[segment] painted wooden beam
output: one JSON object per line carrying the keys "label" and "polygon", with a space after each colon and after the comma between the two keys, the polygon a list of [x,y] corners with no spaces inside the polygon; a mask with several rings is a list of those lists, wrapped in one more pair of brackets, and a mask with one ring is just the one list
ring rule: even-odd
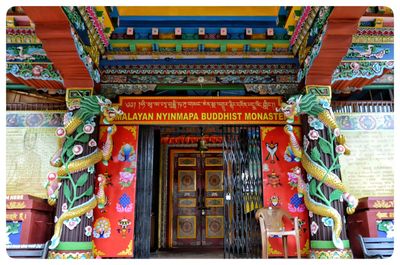
{"label": "painted wooden beam", "polygon": [[319,53],[312,65],[306,77],[305,84],[308,85],[331,85],[331,81],[333,73],[347,52],[352,42],[352,37],[357,31],[359,20],[364,14],[367,8],[362,6],[351,7],[347,6],[343,7],[337,7],[334,8],[328,20],[328,28],[322,40],[322,45]]}
{"label": "painted wooden beam", "polygon": [[61,7],[53,6],[42,7],[36,6],[27,6],[22,8],[35,24],[35,32],[42,42],[43,47],[46,52],[48,57],[59,71],[64,81],[64,87],[93,87],[93,82],[84,64],[80,58],[76,49],[71,33],[71,28],[70,23]]}

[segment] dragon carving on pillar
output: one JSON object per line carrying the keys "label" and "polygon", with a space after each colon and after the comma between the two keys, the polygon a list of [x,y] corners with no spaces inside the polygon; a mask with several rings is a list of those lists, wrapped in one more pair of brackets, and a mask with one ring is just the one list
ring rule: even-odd
{"label": "dragon carving on pillar", "polygon": [[[61,214],[56,223],[53,235],[49,249],[55,249],[59,244],[64,221],[80,216],[88,212],[97,206],[103,208],[107,200],[104,192],[105,178],[99,174],[99,188],[97,194],[93,194],[93,186],[91,186],[85,191],[78,195],[78,188],[83,186],[88,181],[89,175],[88,173],[91,166],[94,171],[94,165],[102,161],[106,166],[111,156],[113,145],[112,135],[116,132],[116,126],[112,125],[107,128],[107,140],[102,148],[97,147],[97,142],[93,139],[89,141],[89,135],[93,133],[95,125],[94,119],[96,115],[103,114],[103,124],[109,124],[113,121],[117,114],[123,113],[117,108],[113,107],[111,101],[102,96],[89,96],[81,99],[80,104],[80,108],[73,113],[68,111],[64,118],[64,127],[57,128],[56,134],[59,138],[59,148],[55,153],[51,159],[50,164],[58,169],[57,173],[52,173],[48,180],[46,187],[48,191],[48,203],[53,206],[58,198],[58,191],[62,185],[61,183],[70,181],[70,187],[64,183],[63,188],[63,195],[67,198],[68,209]],[[94,151],[87,155],[78,157],[83,151],[83,144],[87,144],[92,148],[96,147]],[[86,196],[91,198],[83,203],[76,205],[77,201]],[[72,173],[83,172],[76,181],[72,178]]]}
{"label": "dragon carving on pillar", "polygon": [[[344,248],[340,235],[342,230],[342,219],[340,213],[330,204],[335,200],[345,200],[347,203],[346,213],[353,214],[358,204],[358,199],[349,193],[347,189],[333,170],[340,168],[338,159],[341,154],[349,155],[350,151],[346,144],[345,136],[341,134],[328,101],[324,100],[320,100],[313,94],[292,96],[286,103],[282,103],[281,108],[277,110],[283,112],[287,119],[287,124],[284,129],[285,133],[290,137],[289,145],[293,152],[297,160],[301,161],[303,167],[307,173],[308,183],[305,183],[301,176],[298,177],[298,193],[303,196],[305,204],[309,211],[326,218],[331,218],[333,222],[332,229],[332,240],[336,248],[340,249]],[[309,115],[309,125],[315,129],[310,130],[308,136],[311,141],[317,141],[320,150],[316,147],[312,148],[310,154],[307,152],[309,147],[309,141],[305,134],[303,143],[304,149],[300,146],[296,137],[290,124],[294,122],[294,117],[301,114],[305,114]],[[321,190],[321,185],[325,185],[335,189],[327,197]],[[328,155],[332,160],[330,167],[322,161],[320,152]],[[318,131],[324,128],[325,125],[328,131],[326,139],[320,136]],[[318,202],[310,196],[318,198],[321,202]]]}

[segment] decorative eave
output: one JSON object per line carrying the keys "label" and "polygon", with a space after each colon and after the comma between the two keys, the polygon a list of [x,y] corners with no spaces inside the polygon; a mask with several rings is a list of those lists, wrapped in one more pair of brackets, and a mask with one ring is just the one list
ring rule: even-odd
{"label": "decorative eave", "polygon": [[[7,27],[6,32],[7,36],[6,41],[6,63],[7,61],[6,73],[8,78],[17,84],[21,84],[38,89],[48,89],[52,92],[63,88],[63,80],[60,74],[48,57],[42,46],[41,41],[36,35],[35,26],[26,14],[22,13],[18,13],[16,18],[12,15],[7,15]],[[22,19],[23,25],[19,24]]]}
{"label": "decorative eave", "polygon": [[279,64],[228,64],[230,63],[222,64],[217,64],[213,63],[205,64],[187,64],[182,63],[180,64],[125,64],[111,65],[103,64],[101,72],[102,75],[147,75],[145,74],[157,75],[161,74],[166,75],[225,75],[229,74],[240,75],[278,75],[276,74],[290,75],[297,74],[298,69],[296,64],[283,63]]}
{"label": "decorative eave", "polygon": [[69,21],[60,7],[39,7],[27,6],[23,8],[26,13],[35,24],[35,30],[37,35],[43,43],[43,48],[46,50],[48,57],[59,71],[64,80],[64,87],[93,87],[93,82],[84,64],[78,55],[74,41],[71,35],[71,27]]}
{"label": "decorative eave", "polygon": [[314,84],[323,85],[331,85],[332,74],[340,63],[343,57],[347,52],[348,48],[351,44],[353,35],[357,32],[360,17],[364,14],[367,7],[335,7],[328,19],[327,24],[327,30],[321,41],[322,41],[322,45],[319,50],[318,54],[309,70],[305,80],[305,85],[316,85]]}

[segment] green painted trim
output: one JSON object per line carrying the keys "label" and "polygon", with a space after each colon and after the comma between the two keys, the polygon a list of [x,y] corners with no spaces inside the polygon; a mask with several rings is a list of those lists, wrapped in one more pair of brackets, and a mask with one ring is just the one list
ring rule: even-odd
{"label": "green painted trim", "polygon": [[363,90],[376,89],[380,89],[384,90],[389,89],[394,89],[394,85],[392,84],[375,84],[371,85],[368,85],[364,87],[363,86]]}
{"label": "green painted trim", "polygon": [[181,86],[175,85],[157,85],[156,91],[165,90],[232,90],[245,89],[244,85],[231,85],[227,86],[205,85],[199,86],[201,85],[195,86],[197,85],[185,85]]}
{"label": "green painted trim", "polygon": [[[336,249],[332,241],[316,240],[311,240],[310,245],[311,249]],[[349,240],[343,240],[344,249],[345,248],[350,248],[350,245]]]}
{"label": "green painted trim", "polygon": [[56,249],[57,250],[65,251],[80,250],[92,250],[93,246],[93,243],[91,242],[60,242]]}
{"label": "green painted trim", "polygon": [[25,85],[15,84],[6,84],[6,89],[9,90],[31,90],[35,88],[33,88]]}
{"label": "green painted trim", "polygon": [[158,39],[150,40],[144,40],[119,39],[115,40],[109,40],[111,45],[116,44],[127,44],[130,46],[137,44],[175,44],[179,45],[186,44],[217,44],[221,45],[234,44],[262,44],[271,45],[275,43],[282,44],[290,44],[289,40],[232,40],[204,40],[200,39],[192,40],[184,40],[180,39],[176,40],[156,40]]}

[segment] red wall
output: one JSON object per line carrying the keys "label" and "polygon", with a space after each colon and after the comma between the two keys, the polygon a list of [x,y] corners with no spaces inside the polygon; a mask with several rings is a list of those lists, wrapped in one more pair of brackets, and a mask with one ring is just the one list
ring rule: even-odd
{"label": "red wall", "polygon": [[[109,182],[105,189],[108,202],[106,206],[101,210],[96,207],[94,211],[93,238],[95,248],[94,252],[95,256],[108,257],[133,257],[135,204],[136,182],[137,148],[138,131],[138,126],[117,126],[117,131],[113,137],[114,146],[111,158],[106,166],[99,162],[96,168],[97,176],[101,174],[105,175],[108,174]],[[101,149],[106,139],[106,132],[107,126],[100,126],[100,139],[98,145]],[[101,225],[105,225],[105,232],[101,234],[102,229]],[[98,189],[98,183],[96,179],[96,193]]]}
{"label": "red wall", "polygon": [[[263,199],[265,207],[279,207],[290,213],[293,217],[298,216],[301,225],[300,234],[300,245],[302,252],[302,256],[307,256],[309,247],[309,235],[308,212],[304,204],[303,199],[298,197],[297,190],[296,174],[300,171],[305,172],[301,167],[300,163],[293,160],[288,151],[289,137],[284,133],[283,126],[265,126],[261,128],[262,157],[263,191]],[[283,257],[282,239],[278,238],[270,238],[269,243],[272,248],[269,252],[269,256]],[[288,256],[296,256],[296,250],[294,237],[288,237]],[[294,130],[301,145],[301,128],[298,126],[294,126]],[[286,222],[288,230],[290,227],[290,221]],[[270,150],[268,152],[267,144]]]}

